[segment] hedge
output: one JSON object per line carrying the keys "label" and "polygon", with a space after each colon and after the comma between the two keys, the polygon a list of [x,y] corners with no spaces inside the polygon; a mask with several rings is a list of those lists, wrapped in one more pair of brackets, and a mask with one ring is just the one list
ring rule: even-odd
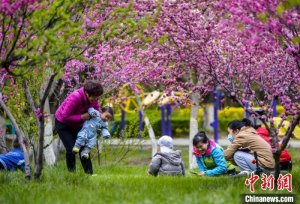
{"label": "hedge", "polygon": [[[180,109],[176,109],[172,112],[171,117],[172,137],[180,137],[189,135],[189,125],[190,109],[186,108],[182,108]],[[240,119],[244,118],[244,112],[243,108],[237,107],[226,108],[218,111],[219,123],[219,131],[225,133],[227,130],[227,126],[229,122],[235,119],[241,120]],[[133,137],[137,137],[139,131],[138,114],[126,113],[125,120],[125,132],[124,137],[132,138]],[[161,111],[158,109],[147,109],[146,113],[154,130],[156,136],[161,136]],[[115,116],[116,121],[115,121],[117,128],[113,135],[117,137],[121,136],[120,128],[121,118],[121,114],[117,112]],[[199,129],[203,129],[203,108],[199,108],[198,119]],[[144,137],[149,137],[149,136],[147,131],[145,127],[141,135]],[[284,111],[282,106],[278,106],[277,109],[278,115]]]}

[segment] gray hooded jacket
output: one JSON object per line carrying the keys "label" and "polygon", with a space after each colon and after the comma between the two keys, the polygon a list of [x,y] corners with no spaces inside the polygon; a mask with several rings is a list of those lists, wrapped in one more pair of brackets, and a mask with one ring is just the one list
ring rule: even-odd
{"label": "gray hooded jacket", "polygon": [[148,170],[149,174],[156,176],[159,175],[167,175],[172,176],[185,175],[185,170],[182,159],[181,158],[181,154],[179,150],[168,153],[157,153],[153,156],[152,161],[150,165]]}

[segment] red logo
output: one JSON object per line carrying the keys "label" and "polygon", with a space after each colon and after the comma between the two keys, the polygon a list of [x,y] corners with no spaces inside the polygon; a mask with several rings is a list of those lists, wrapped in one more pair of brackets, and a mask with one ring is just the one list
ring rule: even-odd
{"label": "red logo", "polygon": [[[290,192],[292,192],[292,176],[290,173],[285,175],[280,174],[278,179],[277,182],[277,190],[283,190],[285,189],[289,191]],[[273,190],[274,190],[274,186],[275,180],[274,176],[272,174],[268,176],[266,174],[262,174],[261,182],[262,180],[261,189],[264,190],[268,190],[266,189]],[[255,182],[259,179],[259,176],[254,174],[253,171],[250,176],[250,177],[245,180],[245,185],[249,186],[251,192],[253,192],[255,191],[254,186]]]}
{"label": "red logo", "polygon": [[266,174],[262,174],[263,177],[260,179],[264,182],[261,184],[261,189],[264,190],[266,190],[268,188],[271,190],[275,189],[274,188],[274,180],[275,180],[273,175],[270,175],[269,178]]}
{"label": "red logo", "polygon": [[278,188],[276,189],[281,190],[287,189],[290,192],[292,192],[292,176],[291,174],[287,174],[283,176],[283,175],[280,174],[278,180],[277,179]]}
{"label": "red logo", "polygon": [[249,179],[246,179],[245,184],[250,186],[250,191],[253,192],[254,192],[254,184],[259,178],[259,176],[254,174],[255,173],[251,172],[251,175]]}

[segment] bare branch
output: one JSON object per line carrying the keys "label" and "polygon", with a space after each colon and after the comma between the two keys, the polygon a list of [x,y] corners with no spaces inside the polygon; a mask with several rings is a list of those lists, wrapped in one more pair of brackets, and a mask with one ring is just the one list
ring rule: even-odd
{"label": "bare branch", "polygon": [[48,96],[50,92],[51,87],[53,83],[54,79],[57,74],[58,73],[53,73],[50,77],[48,84],[46,88],[43,96],[40,102],[40,106],[41,106],[43,107],[45,103],[46,99]]}
{"label": "bare branch", "polygon": [[290,125],[287,131],[286,132],[283,140],[279,150],[280,152],[284,150],[286,147],[289,141],[296,126],[299,124],[300,120],[300,113],[298,113],[298,115],[292,120]]}
{"label": "bare branch", "polygon": [[14,50],[18,41],[22,30],[24,25],[24,23],[26,16],[26,10],[23,12],[21,24],[17,32],[16,31],[16,35],[15,38],[13,42],[10,50],[6,56],[6,60],[4,61],[8,61],[8,60],[10,56]]}
{"label": "bare branch", "polygon": [[12,123],[16,131],[16,135],[18,136],[18,140],[24,154],[25,166],[25,172],[26,176],[25,177],[26,179],[30,179],[31,175],[31,171],[29,159],[28,153],[26,147],[24,143],[24,135],[17,124],[16,120],[15,119],[8,108],[4,102],[2,97],[2,93],[0,91],[0,105],[6,113],[8,117]]}
{"label": "bare branch", "polygon": [[[34,110],[35,112],[37,106],[35,105],[37,104],[35,104],[30,91],[28,87],[27,81],[26,79],[23,83],[23,87],[25,91],[27,99],[33,112],[34,113]],[[34,115],[37,122],[39,125],[39,121],[38,118],[36,114],[35,113]]]}

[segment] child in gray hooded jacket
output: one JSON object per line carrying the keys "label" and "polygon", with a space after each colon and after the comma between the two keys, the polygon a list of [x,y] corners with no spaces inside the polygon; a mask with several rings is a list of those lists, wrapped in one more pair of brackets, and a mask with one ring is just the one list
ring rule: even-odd
{"label": "child in gray hooded jacket", "polygon": [[162,136],[158,141],[158,145],[159,149],[157,153],[153,156],[151,164],[149,166],[148,173],[153,176],[162,175],[174,176],[185,175],[185,170],[183,162],[181,158],[181,154],[179,150],[175,151],[173,149],[173,139],[169,136]]}

